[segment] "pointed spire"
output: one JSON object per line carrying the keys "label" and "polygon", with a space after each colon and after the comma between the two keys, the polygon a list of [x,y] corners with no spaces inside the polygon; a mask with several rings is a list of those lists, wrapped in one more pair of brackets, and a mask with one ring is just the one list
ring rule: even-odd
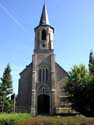
{"label": "pointed spire", "polygon": [[49,25],[49,23],[47,11],[45,4],[45,1],[43,7],[43,8],[41,16],[39,25]]}

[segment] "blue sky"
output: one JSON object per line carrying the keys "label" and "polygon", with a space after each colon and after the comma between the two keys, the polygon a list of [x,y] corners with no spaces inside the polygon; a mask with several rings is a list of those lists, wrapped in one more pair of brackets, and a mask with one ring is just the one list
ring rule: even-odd
{"label": "blue sky", "polygon": [[[54,41],[54,46],[56,58],[56,61],[67,71],[69,71],[71,67],[75,64],[80,65],[78,64],[83,64],[88,65],[88,61],[89,53],[91,49],[94,50],[94,0],[46,0],[46,5],[48,12],[49,19],[50,25],[54,27],[55,28]],[[1,77],[5,67],[9,62],[12,70],[12,75],[14,92],[17,93],[18,91],[18,84],[19,74],[25,67],[27,65],[32,61],[32,57],[34,46],[34,27],[36,27],[39,23],[39,21],[42,9],[43,4],[43,0],[0,0],[0,77]]]}

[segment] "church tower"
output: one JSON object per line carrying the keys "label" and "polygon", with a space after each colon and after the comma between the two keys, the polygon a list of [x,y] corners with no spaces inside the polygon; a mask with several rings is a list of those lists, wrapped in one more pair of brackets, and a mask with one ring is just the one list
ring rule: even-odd
{"label": "church tower", "polygon": [[[60,108],[60,109],[65,106],[65,102],[64,101],[66,96],[65,95],[63,91],[62,91],[64,86],[65,80],[67,76],[67,72],[55,61],[54,46],[54,29],[49,23],[49,21],[47,11],[45,4],[43,6],[41,17],[39,23],[39,25],[34,29],[35,33],[34,50],[32,57],[32,62],[28,65],[26,67],[20,74],[19,85],[17,100],[16,109],[17,112],[27,112],[33,114],[31,115],[45,114],[49,115],[56,114],[58,109]],[[63,103],[62,101],[63,99]]]}
{"label": "church tower", "polygon": [[39,25],[34,29],[35,31],[35,46],[34,53],[32,59],[32,93],[32,102],[31,113],[35,115],[35,114],[40,113],[38,114],[42,113],[51,114],[55,113],[56,108],[55,104],[56,94],[55,87],[56,89],[55,71],[55,58],[53,44],[54,41],[53,40],[54,28],[49,25],[49,22],[46,7],[44,3]]}

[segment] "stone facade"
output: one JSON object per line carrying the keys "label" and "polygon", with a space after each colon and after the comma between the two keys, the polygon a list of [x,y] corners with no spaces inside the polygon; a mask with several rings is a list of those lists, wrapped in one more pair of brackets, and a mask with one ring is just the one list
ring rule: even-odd
{"label": "stone facade", "polygon": [[62,107],[62,100],[61,98],[66,96],[66,95],[63,90],[65,82],[66,76],[67,78],[67,73],[60,65],[56,63],[55,58],[53,43],[54,43],[54,28],[51,26],[49,24],[47,12],[45,5],[44,4],[41,17],[39,25],[34,29],[35,31],[35,42],[34,53],[32,56],[32,63],[29,64],[20,74],[19,87],[17,99],[16,111],[19,112],[26,112],[30,113],[34,115],[41,114],[54,114],[56,113],[58,108]]}

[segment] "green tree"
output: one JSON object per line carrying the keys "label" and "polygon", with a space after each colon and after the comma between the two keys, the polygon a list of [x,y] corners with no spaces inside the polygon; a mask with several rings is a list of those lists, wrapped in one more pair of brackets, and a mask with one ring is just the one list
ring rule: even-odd
{"label": "green tree", "polygon": [[3,97],[2,93],[1,82],[0,83],[0,112],[4,111],[3,110]]}
{"label": "green tree", "polygon": [[0,93],[1,95],[1,99],[3,103],[3,111],[8,112],[11,110],[11,105],[12,107],[11,102],[11,98],[10,100],[11,95],[13,92],[12,83],[11,70],[10,65],[8,64],[3,73],[3,75],[1,79],[0,90],[1,88],[1,93]]}
{"label": "green tree", "polygon": [[88,85],[88,81],[89,77],[88,72],[84,65],[78,65],[80,66],[75,65],[68,74],[68,77],[67,82],[65,87],[66,93],[67,91],[70,97],[70,101],[72,101],[73,107],[74,107],[78,110],[80,111],[84,111],[87,107],[86,102],[87,98],[86,100],[86,91],[87,93],[86,88],[87,83]]}
{"label": "green tree", "polygon": [[89,57],[89,65],[88,63],[89,70],[86,69],[84,65],[78,65],[80,66],[75,65],[68,74],[68,77],[65,87],[66,92],[69,94],[70,100],[75,108],[82,112],[83,112],[90,115],[91,114],[93,114],[94,116],[94,56],[92,51],[91,50]]}
{"label": "green tree", "polygon": [[87,98],[88,96],[88,101],[89,109],[91,114],[94,114],[94,55],[92,50],[89,55],[89,65],[88,63],[89,69],[89,74],[90,78],[89,83],[87,87],[87,96],[88,94]]}
{"label": "green tree", "polygon": [[93,51],[91,51],[89,55],[89,62],[88,67],[89,65],[89,72],[92,77],[94,77],[94,58]]}
{"label": "green tree", "polygon": [[[94,115],[94,79],[90,79],[90,81],[89,81],[86,89],[87,91],[87,97],[88,111],[89,113]],[[91,76],[90,75],[90,77],[91,77]]]}

